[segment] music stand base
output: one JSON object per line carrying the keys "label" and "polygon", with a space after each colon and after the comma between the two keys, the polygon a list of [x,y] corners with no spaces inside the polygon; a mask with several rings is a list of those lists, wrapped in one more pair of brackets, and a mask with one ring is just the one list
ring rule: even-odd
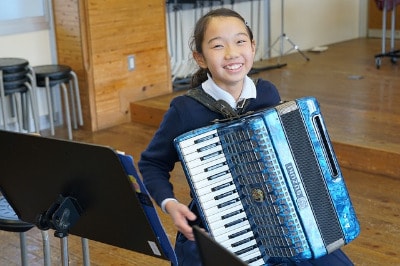
{"label": "music stand base", "polygon": [[258,66],[253,67],[249,73],[249,75],[258,73],[258,72],[271,70],[274,69],[278,69],[286,66],[288,64],[284,63],[278,63],[274,65],[271,65],[264,66],[256,67]]}

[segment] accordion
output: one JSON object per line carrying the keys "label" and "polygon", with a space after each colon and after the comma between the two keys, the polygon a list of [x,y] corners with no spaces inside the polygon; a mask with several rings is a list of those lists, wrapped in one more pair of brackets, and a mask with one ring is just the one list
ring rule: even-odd
{"label": "accordion", "polygon": [[265,265],[270,258],[286,258],[297,261],[320,257],[330,253],[356,238],[361,230],[341,172],[317,101],[312,97],[305,97],[245,116],[229,122],[215,124],[191,131],[177,137],[174,142],[193,196],[196,202],[205,228],[216,241],[250,265]]}

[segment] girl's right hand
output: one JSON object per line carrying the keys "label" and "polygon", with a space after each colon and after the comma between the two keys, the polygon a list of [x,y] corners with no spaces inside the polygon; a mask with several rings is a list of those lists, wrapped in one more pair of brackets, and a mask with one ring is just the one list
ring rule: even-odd
{"label": "girl's right hand", "polygon": [[197,217],[196,216],[193,212],[191,212],[189,208],[185,205],[176,201],[170,201],[166,203],[165,208],[168,214],[172,217],[174,224],[179,231],[188,239],[192,241],[194,241],[195,240],[192,227],[189,225],[188,220],[191,221],[195,221]]}

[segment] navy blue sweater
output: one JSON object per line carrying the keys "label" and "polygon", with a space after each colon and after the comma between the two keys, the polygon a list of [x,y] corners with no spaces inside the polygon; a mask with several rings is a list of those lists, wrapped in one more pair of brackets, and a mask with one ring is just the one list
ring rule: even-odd
{"label": "navy blue sweater", "polygon": [[[212,111],[194,99],[186,95],[182,95],[175,98],[171,101],[169,109],[164,116],[159,128],[147,148],[141,155],[138,165],[145,185],[153,199],[160,205],[163,200],[167,198],[174,198],[173,187],[170,181],[170,174],[179,158],[173,142],[176,137],[191,130],[210,125],[213,120],[223,118],[221,114]],[[278,104],[280,101],[280,96],[275,86],[270,82],[263,80],[259,80],[256,85],[257,93],[256,99],[251,99],[244,112],[249,111],[255,111]]]}

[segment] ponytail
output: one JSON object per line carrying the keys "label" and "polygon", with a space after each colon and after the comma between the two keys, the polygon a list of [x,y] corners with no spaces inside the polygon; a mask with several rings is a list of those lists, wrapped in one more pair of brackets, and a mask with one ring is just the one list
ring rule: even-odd
{"label": "ponytail", "polygon": [[205,81],[208,79],[207,73],[208,75],[208,69],[200,68],[192,75],[191,82],[191,87],[194,88],[198,87],[199,86]]}

